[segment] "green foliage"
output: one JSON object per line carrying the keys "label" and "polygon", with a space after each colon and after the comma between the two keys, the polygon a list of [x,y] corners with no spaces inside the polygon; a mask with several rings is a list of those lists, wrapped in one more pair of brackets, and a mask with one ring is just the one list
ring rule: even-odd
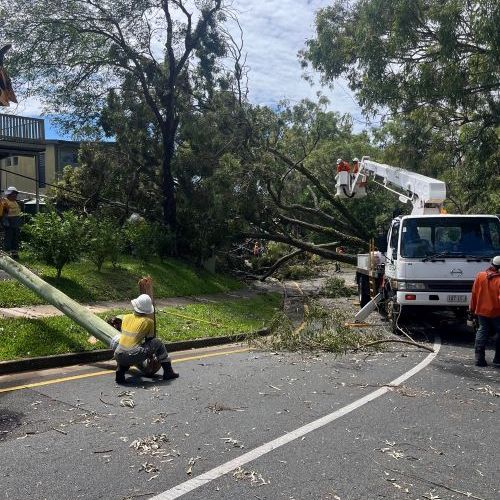
{"label": "green foliage", "polygon": [[294,280],[301,279],[314,278],[317,274],[317,270],[309,264],[303,263],[299,263],[295,264],[292,264],[284,267],[278,271],[278,274],[281,279],[290,279]]}
{"label": "green foliage", "polygon": [[339,77],[346,77],[360,104],[368,114],[384,109],[389,109],[389,117],[381,130],[375,132],[375,137],[382,149],[385,162],[446,180],[450,202],[447,207],[451,212],[498,212],[499,148],[500,102],[498,98],[500,79],[498,28],[500,21],[500,8],[498,2],[490,1],[444,0],[417,1],[397,0],[393,1],[377,0],[356,1],[336,0],[333,5],[319,10],[316,19],[316,37],[308,42],[302,54],[303,66],[311,64],[329,84]]}
{"label": "green foliage", "polygon": [[84,244],[85,228],[82,219],[71,211],[65,212],[60,215],[53,211],[46,212],[35,215],[28,224],[24,228],[28,236],[26,244],[27,248],[34,256],[50,266],[54,267],[57,273],[56,277],[60,278],[62,269],[67,263],[78,260],[81,256]]}
{"label": "green foliage", "polygon": [[[250,336],[249,341],[261,348],[283,351],[327,351],[341,354],[359,346],[360,335],[344,325],[347,319],[346,313],[337,309],[326,309],[316,302],[309,303],[304,324],[299,328],[295,328],[284,313],[276,314],[270,324],[270,336],[260,339]],[[372,333],[368,333],[363,336],[363,342],[381,338]]]}
{"label": "green foliage", "polygon": [[98,215],[92,215],[87,220],[87,232],[85,244],[85,253],[88,259],[96,265],[98,271],[100,272],[105,261],[109,260],[115,267],[123,244],[123,235],[119,225],[114,220],[102,218]]}
{"label": "green foliage", "polygon": [[352,89],[356,92],[361,104],[369,111],[385,105],[393,112],[409,112],[428,105],[431,111],[441,111],[448,120],[458,118],[463,122],[478,121],[486,124],[498,119],[498,101],[495,97],[500,85],[498,59],[500,55],[498,40],[498,26],[500,19],[500,9],[496,1],[441,0],[419,1],[397,0],[389,2],[382,0],[354,1],[336,0],[333,5],[319,10],[316,21],[316,38],[308,41],[302,55],[304,64],[310,63],[329,81],[341,76],[346,76]]}
{"label": "green foliage", "polygon": [[353,289],[348,287],[343,279],[336,277],[330,277],[325,280],[325,283],[321,292],[324,296],[331,298],[348,297],[353,295],[353,293],[357,293]]}
{"label": "green foliage", "polygon": [[164,257],[172,254],[173,244],[173,239],[168,228],[158,223],[151,223],[143,219],[136,221],[128,221],[123,230],[123,234],[125,238],[131,254],[135,256],[144,262],[150,262],[155,256]]}

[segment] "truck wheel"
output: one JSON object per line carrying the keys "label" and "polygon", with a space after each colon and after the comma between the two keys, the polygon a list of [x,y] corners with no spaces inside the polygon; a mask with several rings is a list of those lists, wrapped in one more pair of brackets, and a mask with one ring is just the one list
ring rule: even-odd
{"label": "truck wheel", "polygon": [[366,276],[360,274],[358,281],[358,291],[360,306],[362,308],[371,301],[370,293],[369,281]]}

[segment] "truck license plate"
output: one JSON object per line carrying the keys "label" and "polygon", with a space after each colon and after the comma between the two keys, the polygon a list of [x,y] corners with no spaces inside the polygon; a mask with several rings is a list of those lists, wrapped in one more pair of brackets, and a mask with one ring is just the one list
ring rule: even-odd
{"label": "truck license plate", "polygon": [[468,299],[467,295],[448,295],[448,302],[454,302],[465,303],[469,300]]}

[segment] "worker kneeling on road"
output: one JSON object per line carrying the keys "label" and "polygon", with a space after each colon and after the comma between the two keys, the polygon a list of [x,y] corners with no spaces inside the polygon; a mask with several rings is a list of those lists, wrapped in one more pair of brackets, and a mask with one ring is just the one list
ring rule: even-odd
{"label": "worker kneeling on road", "polygon": [[478,317],[479,327],[476,334],[475,343],[475,366],[486,367],[485,350],[489,333],[497,335],[496,342],[495,356],[493,360],[493,364],[500,365],[500,256],[495,256],[492,261],[492,265],[485,271],[480,272],[476,277],[473,285],[470,308],[470,312]]}
{"label": "worker kneeling on road", "polygon": [[117,362],[116,379],[117,383],[125,383],[125,374],[131,365],[141,363],[154,354],[163,367],[163,380],[176,379],[179,375],[173,371],[171,363],[164,343],[159,339],[155,337],[154,324],[153,320],[147,316],[154,313],[154,308],[150,295],[143,294],[131,301],[135,313],[125,315],[122,320],[119,342],[115,350],[114,355]]}

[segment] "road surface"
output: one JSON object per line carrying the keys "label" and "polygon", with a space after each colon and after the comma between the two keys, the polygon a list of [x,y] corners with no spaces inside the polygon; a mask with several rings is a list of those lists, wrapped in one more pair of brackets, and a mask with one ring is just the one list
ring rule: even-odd
{"label": "road surface", "polygon": [[[193,499],[449,499],[470,498],[493,500],[500,498],[498,467],[500,460],[499,408],[500,370],[493,368],[479,369],[472,365],[471,339],[452,330],[437,331],[439,337],[431,339],[439,350],[435,357],[426,351],[396,346],[388,352],[349,354],[345,356],[260,352],[236,345],[176,354],[175,364],[182,377],[172,382],[135,378],[128,386],[116,386],[109,363],[0,377],[0,453],[2,458],[0,499],[88,499],[177,498],[180,491],[191,490],[180,498]],[[409,377],[398,385],[390,384],[403,375]]]}

